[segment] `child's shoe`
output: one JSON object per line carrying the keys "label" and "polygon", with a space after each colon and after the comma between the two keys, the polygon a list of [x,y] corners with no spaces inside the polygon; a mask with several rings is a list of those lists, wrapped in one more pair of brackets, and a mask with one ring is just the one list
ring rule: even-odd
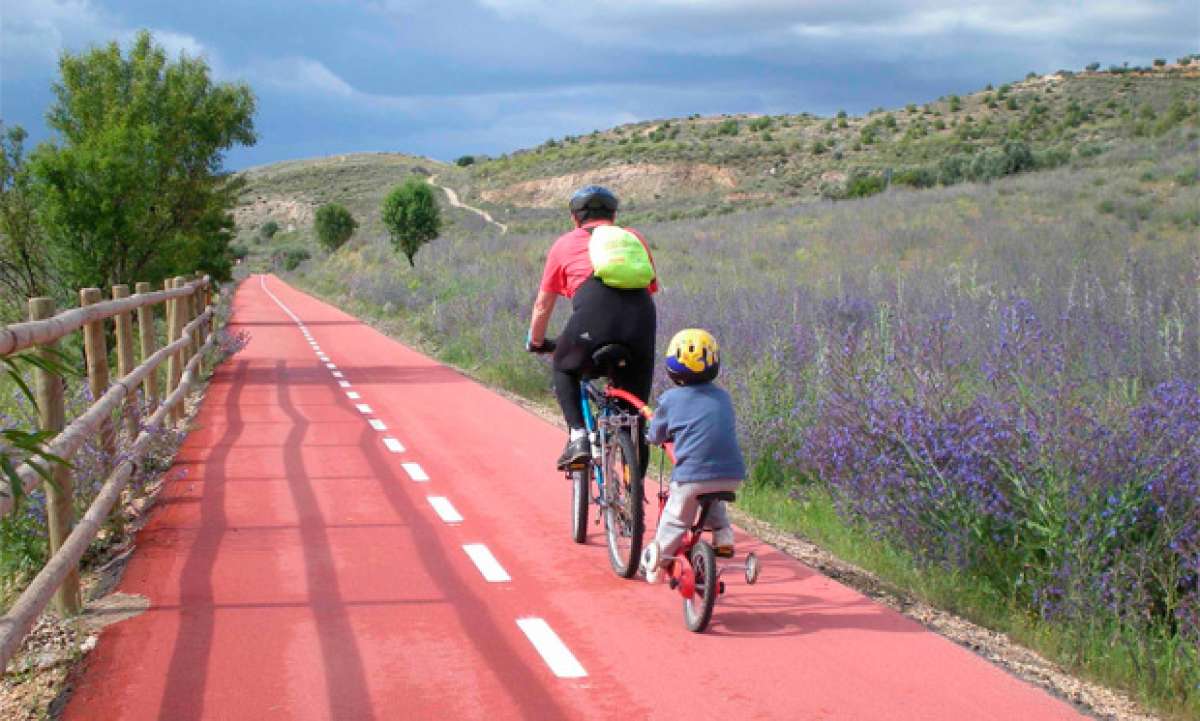
{"label": "child's shoe", "polygon": [[726,528],[717,529],[713,532],[715,556],[723,558],[732,558],[734,555],[734,533],[731,527],[724,527]]}
{"label": "child's shoe", "polygon": [[660,574],[661,548],[657,541],[652,541],[643,551],[641,559],[641,566],[647,582],[651,584],[657,583]]}

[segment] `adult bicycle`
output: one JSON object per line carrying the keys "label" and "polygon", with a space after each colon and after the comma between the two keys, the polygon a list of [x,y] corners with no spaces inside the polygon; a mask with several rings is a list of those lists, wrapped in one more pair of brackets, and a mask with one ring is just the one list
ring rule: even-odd
{"label": "adult bicycle", "polygon": [[638,572],[644,532],[644,466],[640,457],[638,440],[642,431],[641,415],[628,399],[637,397],[613,387],[611,380],[615,372],[629,361],[629,350],[617,343],[599,347],[592,355],[592,367],[581,378],[582,410],[591,447],[591,456],[582,463],[567,469],[566,473],[572,484],[572,538],[577,543],[586,543],[589,506],[594,505],[598,508],[597,524],[603,519],[610,564],[617,575],[625,579],[633,578]]}

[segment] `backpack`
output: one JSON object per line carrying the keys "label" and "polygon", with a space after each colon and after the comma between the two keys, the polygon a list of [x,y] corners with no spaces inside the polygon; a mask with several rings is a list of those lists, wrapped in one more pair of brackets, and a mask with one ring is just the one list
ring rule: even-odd
{"label": "backpack", "polygon": [[655,280],[655,271],[648,252],[642,242],[630,231],[615,225],[601,225],[590,229],[589,256],[596,276],[608,286],[619,289],[645,289]]}

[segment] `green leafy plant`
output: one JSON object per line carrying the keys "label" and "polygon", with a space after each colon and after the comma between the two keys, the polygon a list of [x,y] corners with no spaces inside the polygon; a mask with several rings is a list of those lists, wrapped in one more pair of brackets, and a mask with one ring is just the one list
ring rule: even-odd
{"label": "green leafy plant", "polygon": [[405,183],[393,189],[384,200],[381,211],[383,221],[389,232],[394,248],[405,255],[411,267],[415,267],[414,257],[423,245],[437,238],[441,229],[440,211],[429,185],[416,177],[410,177]]}
{"label": "green leafy plant", "polygon": [[329,252],[335,252],[350,238],[358,227],[358,223],[344,206],[334,203],[330,203],[320,207],[315,214],[315,227],[319,242],[324,249]]}

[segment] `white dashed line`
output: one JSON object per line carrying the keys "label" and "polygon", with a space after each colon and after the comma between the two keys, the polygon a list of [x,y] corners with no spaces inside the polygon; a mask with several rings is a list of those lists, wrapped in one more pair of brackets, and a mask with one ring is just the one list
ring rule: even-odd
{"label": "white dashed line", "polygon": [[401,465],[413,481],[420,482],[425,482],[430,480],[429,477],[421,466],[417,463],[409,462]]}
{"label": "white dashed line", "polygon": [[511,582],[510,576],[484,544],[466,544],[462,547],[486,580],[493,583]]}
{"label": "white dashed line", "polygon": [[368,422],[373,429],[377,431],[384,431],[388,430],[385,423],[377,419],[370,419]]}
{"label": "white dashed line", "polygon": [[346,391],[346,395],[349,399],[356,400],[361,397],[359,393],[354,391]]}
{"label": "white dashed line", "polygon": [[341,388],[350,388],[352,384],[349,381],[341,380],[337,382]]}
{"label": "white dashed line", "polygon": [[336,364],[330,362],[326,362],[325,365],[327,369],[333,370],[337,370],[337,368]]}
{"label": "white dashed line", "polygon": [[580,678],[588,676],[585,669],[553,630],[542,618],[517,618],[517,624],[522,630],[554,674],[561,678]]}
{"label": "white dashed line", "polygon": [[334,371],[330,372],[334,378],[340,378],[338,379],[344,378],[344,374],[340,371]]}
{"label": "white dashed line", "polygon": [[360,403],[355,405],[359,412],[363,414],[370,414],[374,412],[369,405],[364,403]]}
{"label": "white dashed line", "polygon": [[403,453],[406,449],[398,439],[391,437],[384,437],[382,440],[386,448],[393,453]]}
{"label": "white dashed line", "polygon": [[447,523],[461,523],[464,519],[447,498],[442,496],[428,496],[427,500],[442,520]]}

